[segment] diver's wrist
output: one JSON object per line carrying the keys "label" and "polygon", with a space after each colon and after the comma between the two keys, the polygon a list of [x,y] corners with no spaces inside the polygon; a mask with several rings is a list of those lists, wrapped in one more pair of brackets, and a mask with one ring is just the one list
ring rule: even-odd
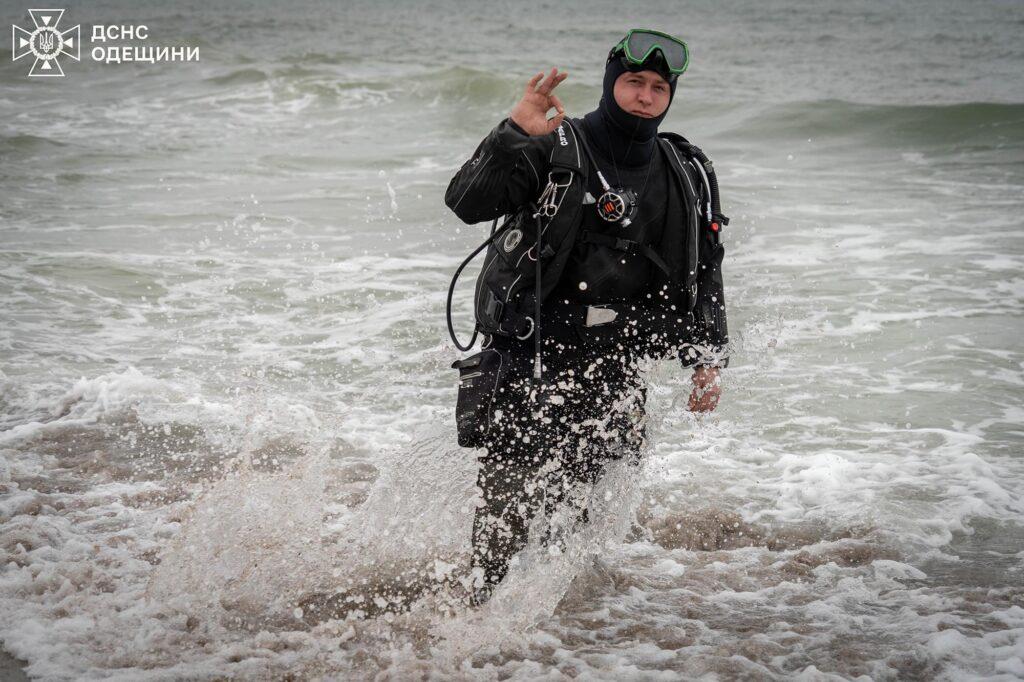
{"label": "diver's wrist", "polygon": [[515,121],[511,116],[506,120],[508,120],[509,126],[514,130],[524,136],[529,136],[529,134],[517,123]]}

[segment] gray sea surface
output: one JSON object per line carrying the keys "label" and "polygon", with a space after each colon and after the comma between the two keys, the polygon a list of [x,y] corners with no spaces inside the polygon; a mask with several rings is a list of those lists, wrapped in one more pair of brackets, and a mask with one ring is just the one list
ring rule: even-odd
{"label": "gray sea surface", "polygon": [[[60,28],[81,24],[82,61],[63,59],[64,79],[27,78],[31,59],[12,60],[11,43],[0,43],[0,642],[33,679],[1021,679],[1024,674],[1024,8],[1020,1],[612,2],[206,2],[99,1],[66,5]],[[555,557],[533,542],[491,603],[476,611],[428,588],[410,613],[308,625],[302,599],[344,587],[374,597],[381,585],[442,582],[467,564],[477,462],[454,441],[455,350],[443,320],[448,278],[490,225],[464,226],[442,203],[449,178],[514,104],[531,74],[558,65],[571,75],[558,90],[571,116],[596,108],[607,50],[632,26],[656,27],[686,38],[693,55],[662,128],[684,134],[714,159],[727,215],[725,276],[733,354],[719,410],[703,417],[685,411],[690,377],[671,362],[649,369],[650,448],[639,473],[613,469],[594,493],[595,521]],[[145,24],[149,37],[135,45],[199,47],[200,61],[104,64],[91,59],[93,24]],[[456,327],[469,333],[473,266],[456,294]],[[27,7],[2,0],[2,21],[29,28]]]}

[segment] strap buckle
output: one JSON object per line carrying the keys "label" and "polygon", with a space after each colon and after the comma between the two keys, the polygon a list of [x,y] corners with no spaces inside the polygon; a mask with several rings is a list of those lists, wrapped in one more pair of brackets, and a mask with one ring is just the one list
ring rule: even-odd
{"label": "strap buckle", "polygon": [[492,323],[500,325],[503,317],[504,309],[504,305],[492,291],[488,288],[486,291],[486,295],[484,307],[484,313]]}
{"label": "strap buckle", "polygon": [[[541,251],[541,256],[548,259],[556,253],[552,247],[546,243]],[[536,244],[527,251],[527,258],[532,261],[537,261],[536,250]]]}

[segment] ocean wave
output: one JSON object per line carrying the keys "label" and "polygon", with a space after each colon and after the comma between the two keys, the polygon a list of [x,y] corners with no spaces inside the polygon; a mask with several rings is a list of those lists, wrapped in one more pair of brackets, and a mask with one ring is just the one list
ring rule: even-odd
{"label": "ocean wave", "polygon": [[46,137],[37,135],[18,133],[19,134],[5,135],[0,134],[0,154],[12,154],[20,152],[32,151],[55,150],[69,146],[66,143]]}
{"label": "ocean wave", "polygon": [[204,79],[204,82],[220,86],[227,86],[245,84],[258,83],[266,81],[268,77],[264,71],[256,68],[242,68],[228,73]]}
{"label": "ocean wave", "polygon": [[973,102],[953,104],[913,105],[865,104],[836,100],[786,103],[758,111],[735,123],[728,133],[746,139],[789,141],[815,140],[862,141],[865,137],[876,143],[899,143],[920,149],[967,144],[984,146],[1009,145],[1014,146],[1024,143],[1024,103]]}
{"label": "ocean wave", "polygon": [[283,56],[280,60],[285,63],[296,64],[326,64],[330,65],[357,62],[360,58],[351,54],[340,52],[313,52]]}
{"label": "ocean wave", "polygon": [[519,80],[504,76],[500,76],[491,71],[456,66],[428,72],[417,77],[409,91],[412,96],[418,99],[434,100],[438,99],[443,102],[457,102],[461,104],[479,105],[508,100],[518,93],[520,88],[515,87]]}

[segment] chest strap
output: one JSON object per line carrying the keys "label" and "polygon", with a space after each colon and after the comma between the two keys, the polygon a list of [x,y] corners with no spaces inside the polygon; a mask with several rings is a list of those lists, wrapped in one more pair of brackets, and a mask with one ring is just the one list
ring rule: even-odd
{"label": "chest strap", "polygon": [[671,273],[668,266],[660,255],[650,247],[639,242],[596,232],[583,230],[578,238],[579,242],[603,246],[624,252],[628,252],[635,247],[639,253],[643,255],[653,262],[665,275],[671,279]]}

